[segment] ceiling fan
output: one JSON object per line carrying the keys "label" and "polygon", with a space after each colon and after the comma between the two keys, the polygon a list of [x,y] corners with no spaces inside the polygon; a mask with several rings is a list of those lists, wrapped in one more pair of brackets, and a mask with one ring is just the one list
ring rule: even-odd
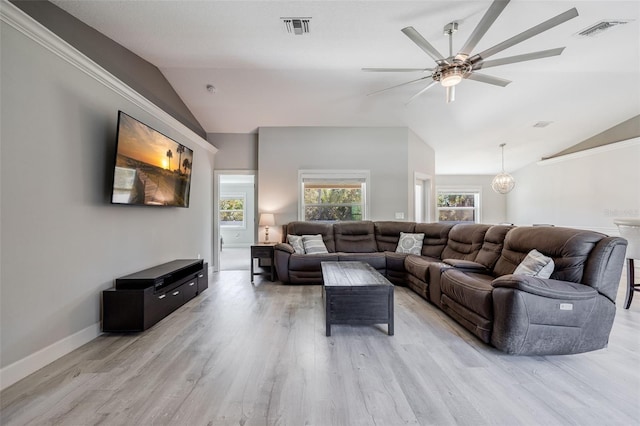
{"label": "ceiling fan", "polygon": [[433,68],[363,68],[362,71],[385,72],[426,72],[430,75],[371,93],[370,95],[421,81],[429,81],[428,85],[411,97],[407,103],[412,101],[438,83],[446,88],[446,99],[447,103],[455,101],[455,86],[465,79],[473,80],[504,87],[512,81],[476,72],[480,69],[560,55],[565,47],[540,51],[487,61],[486,59],[506,49],[578,16],[577,8],[573,8],[535,26],[477,54],[471,55],[472,51],[510,1],[508,0],[494,0],[491,5],[458,53],[453,55],[453,34],[457,31],[458,25],[455,21],[444,26],[444,34],[449,36],[449,54],[446,58],[411,26],[405,28],[401,31],[434,60],[437,65]]}

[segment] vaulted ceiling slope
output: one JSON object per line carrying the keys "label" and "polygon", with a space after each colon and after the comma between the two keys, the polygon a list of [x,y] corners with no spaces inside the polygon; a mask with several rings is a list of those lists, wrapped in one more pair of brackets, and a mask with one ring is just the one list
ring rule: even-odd
{"label": "vaulted ceiling slope", "polygon": [[[457,88],[456,101],[446,105],[443,87],[435,87],[406,106],[406,101],[426,84],[409,85],[371,96],[366,94],[419,77],[408,73],[363,73],[361,67],[430,68],[434,62],[399,30],[411,25],[442,52],[448,52],[448,41],[442,27],[455,20],[460,26],[454,37],[454,51],[460,48],[490,6],[492,1],[85,1],[53,0],[55,4],[158,67],[208,133],[249,133],[262,126],[407,126],[435,149],[438,174],[492,174],[500,167],[499,143],[505,143],[506,168],[509,172],[564,150],[640,113],[640,1],[511,1],[476,47],[476,51],[485,49],[575,6],[580,16],[498,54],[492,59],[566,46],[561,56],[491,68],[485,73],[514,81],[505,88],[464,80]],[[299,35],[286,32],[283,17],[310,17],[308,34]],[[593,37],[577,36],[580,31],[603,20],[626,21]],[[533,127],[540,121],[552,122],[546,127]],[[209,83],[216,90],[207,91]]]}

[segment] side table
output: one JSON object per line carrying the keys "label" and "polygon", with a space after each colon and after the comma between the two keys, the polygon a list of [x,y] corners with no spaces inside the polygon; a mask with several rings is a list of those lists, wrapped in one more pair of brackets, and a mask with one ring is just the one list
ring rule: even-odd
{"label": "side table", "polygon": [[[251,246],[251,282],[254,282],[254,275],[269,275],[271,281],[274,281],[275,270],[274,263],[274,247],[276,243],[259,243]],[[269,272],[254,272],[254,260],[258,258],[258,262],[261,259],[269,259]]]}

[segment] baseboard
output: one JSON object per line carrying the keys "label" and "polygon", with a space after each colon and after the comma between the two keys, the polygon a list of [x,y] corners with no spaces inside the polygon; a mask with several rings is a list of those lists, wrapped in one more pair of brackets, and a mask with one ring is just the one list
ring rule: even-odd
{"label": "baseboard", "polygon": [[0,390],[3,390],[22,379],[94,339],[102,333],[101,330],[100,322],[97,322],[38,351],[1,369],[0,370]]}

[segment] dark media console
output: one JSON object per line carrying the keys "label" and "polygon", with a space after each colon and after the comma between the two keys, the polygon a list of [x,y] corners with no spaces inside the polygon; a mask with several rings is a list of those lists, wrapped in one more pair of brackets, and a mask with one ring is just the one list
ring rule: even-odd
{"label": "dark media console", "polygon": [[174,261],[115,279],[115,288],[103,291],[103,332],[120,332],[143,331],[149,328],[203,291],[208,287],[208,264],[201,260],[183,259]]}

